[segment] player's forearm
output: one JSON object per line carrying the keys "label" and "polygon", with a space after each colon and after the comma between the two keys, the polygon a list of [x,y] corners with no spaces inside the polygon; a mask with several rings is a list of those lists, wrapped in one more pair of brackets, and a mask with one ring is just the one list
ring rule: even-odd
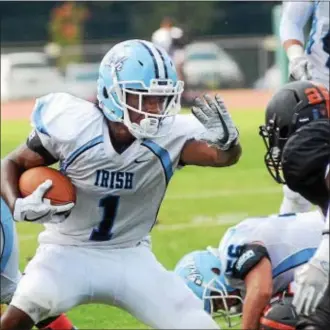
{"label": "player's forearm", "polygon": [[303,2],[289,2],[283,5],[283,10],[280,25],[280,35],[281,43],[284,45],[286,42],[293,41],[303,46],[305,42],[304,39],[304,27],[312,13],[313,9],[313,5],[311,1],[307,1]]}
{"label": "player's forearm", "polygon": [[24,170],[23,168],[9,158],[5,158],[1,163],[1,196],[5,201],[11,211],[13,211],[15,202],[20,195],[18,187],[18,181],[20,176]]}
{"label": "player's forearm", "polygon": [[206,141],[190,140],[185,145],[182,151],[180,159],[183,164],[190,165],[204,166],[217,167],[221,167],[230,166],[238,162],[242,152],[240,144],[238,144],[231,148],[230,150],[224,151],[215,146],[209,146]]}
{"label": "player's forearm", "polygon": [[29,149],[27,145],[24,143],[5,157],[1,164],[1,195],[6,202],[9,208],[13,211],[15,202],[20,195],[18,187],[18,183],[20,175],[26,170],[33,167],[46,165],[43,158],[36,153]]}
{"label": "player's forearm", "polygon": [[262,292],[257,290],[253,292],[248,292],[244,300],[243,310],[242,323],[241,328],[251,330],[259,329],[259,321],[263,311],[269,302],[271,297],[268,292]]}
{"label": "player's forearm", "polygon": [[211,166],[216,167],[222,167],[231,166],[237,163],[240,158],[242,153],[242,149],[240,144],[238,142],[238,144],[234,146],[230,149],[226,151],[221,150],[215,147],[214,148],[216,152],[216,155]]}

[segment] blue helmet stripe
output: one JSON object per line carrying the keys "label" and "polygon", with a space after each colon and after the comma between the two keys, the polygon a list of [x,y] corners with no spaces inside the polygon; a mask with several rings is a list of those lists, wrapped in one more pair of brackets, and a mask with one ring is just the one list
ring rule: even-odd
{"label": "blue helmet stripe", "polygon": [[160,51],[158,47],[155,47],[157,51],[161,57],[162,61],[163,61],[165,74],[165,79],[168,79],[168,72],[164,57],[161,51]]}
{"label": "blue helmet stripe", "polygon": [[158,79],[159,77],[159,71],[156,59],[152,51],[148,46],[147,44],[140,41],[140,42],[147,50],[152,58],[154,65],[155,74],[155,78]]}

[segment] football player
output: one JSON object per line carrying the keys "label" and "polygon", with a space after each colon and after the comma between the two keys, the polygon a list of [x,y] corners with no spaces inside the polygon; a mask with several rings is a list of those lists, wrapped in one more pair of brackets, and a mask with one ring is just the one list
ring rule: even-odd
{"label": "football player", "polygon": [[235,311],[242,309],[242,329],[258,329],[260,319],[266,307],[273,297],[286,291],[292,294],[290,286],[294,279],[294,272],[311,258],[320,242],[324,225],[324,219],[319,211],[303,213],[282,215],[274,215],[262,218],[249,218],[228,229],[219,244],[218,250],[210,247],[205,251],[195,251],[183,257],[176,266],[175,271],[204,303],[204,308],[214,316],[220,315],[224,316],[229,326],[233,326],[232,320],[238,315]]}
{"label": "football player", "polygon": [[[263,138],[266,145],[267,151],[265,157],[266,167],[273,178],[280,183],[284,183],[281,170],[281,153],[288,136],[298,128],[312,120],[327,117],[330,109],[329,100],[329,93],[326,88],[311,81],[301,81],[287,84],[277,91],[270,101],[267,106],[265,122],[267,124],[260,127],[260,134]],[[298,210],[303,212],[308,211],[312,204],[301,195],[284,185],[284,198],[279,213],[283,214],[288,213],[293,213]]]}
{"label": "football player", "polygon": [[[217,329],[219,325],[204,311],[200,301],[173,272],[167,271],[157,260],[151,250],[149,233],[152,229],[169,182],[178,164],[220,167],[233,165],[239,160],[241,149],[238,140],[238,132],[223,102],[219,97],[198,99],[192,110],[193,115],[177,115],[180,110],[180,99],[183,89],[183,82],[178,80],[174,65],[165,51],[144,40],[129,40],[115,45],[104,57],[100,65],[98,83],[98,106],[65,93],[50,94],[37,100],[32,117],[34,132],[26,142],[6,157],[1,168],[1,193],[10,207],[16,221],[26,221],[44,223],[46,228],[39,236],[40,246],[35,256],[28,265],[8,309],[1,320],[1,329],[32,328],[33,324],[46,317],[58,314],[83,303],[103,303],[123,308],[142,322],[154,328],[181,329]],[[59,162],[62,173],[70,178],[77,190],[77,201],[66,220],[58,208],[43,202],[42,195],[51,185],[47,180],[30,196],[21,198],[17,189],[17,184],[20,174],[28,168]]]}
{"label": "football player", "polygon": [[299,193],[314,204],[319,206],[323,211],[326,216],[326,223],[323,229],[323,238],[315,254],[311,259],[309,263],[302,268],[295,276],[295,281],[297,285],[297,290],[293,302],[297,311],[301,316],[296,329],[315,330],[330,329],[330,307],[329,284],[329,226],[330,208],[329,204],[330,184],[329,164],[330,160],[330,124],[329,119],[321,119],[312,122],[301,128],[292,135],[288,140],[284,148],[282,158],[283,173],[288,186]]}
{"label": "football player", "polygon": [[[280,27],[280,32],[281,40],[289,59],[289,72],[292,80],[311,80],[323,84],[329,91],[330,83],[329,79],[330,65],[330,29],[329,24],[330,20],[329,15],[329,1],[305,0],[307,1],[292,1],[283,3],[283,12]],[[285,184],[283,190],[284,195],[280,210],[281,213],[294,212],[302,212],[310,210],[312,204],[310,203],[298,193],[294,192]],[[304,33],[304,27],[311,16],[313,20],[308,41],[305,46]]]}
{"label": "football player", "polygon": [[[0,276],[0,301],[2,305],[8,305],[10,302],[17,286],[18,282],[21,277],[21,274],[18,267],[18,250],[15,226],[12,215],[8,207],[1,197],[1,215],[0,219],[1,231],[0,241],[1,245],[1,251],[0,267],[1,271]],[[68,318],[63,314],[59,316],[45,320],[36,325],[39,329],[58,330],[72,330],[76,329]]]}
{"label": "football player", "polygon": [[327,211],[329,203],[329,173],[325,170],[329,163],[330,153],[329,96],[329,92],[318,85],[311,82],[297,82],[288,85],[274,95],[266,111],[266,125],[260,128],[261,132],[266,144],[267,150],[265,160],[267,168],[277,182],[282,183],[287,183],[290,189],[300,194],[310,202],[320,207],[326,219],[322,241],[317,251],[309,263],[297,273],[296,281],[298,288],[293,302],[297,308],[297,312],[306,315],[311,315],[298,324],[300,329],[325,329],[330,327],[329,292],[324,295],[329,279],[329,211]]}
{"label": "football player", "polygon": [[[329,80],[330,66],[330,32],[329,1],[309,0],[297,2],[291,1],[283,3],[283,10],[280,25],[280,38],[289,60],[289,71],[290,75],[293,80],[312,80],[323,84],[328,90],[330,84]],[[304,28],[310,17],[313,20],[308,41],[305,45]]]}

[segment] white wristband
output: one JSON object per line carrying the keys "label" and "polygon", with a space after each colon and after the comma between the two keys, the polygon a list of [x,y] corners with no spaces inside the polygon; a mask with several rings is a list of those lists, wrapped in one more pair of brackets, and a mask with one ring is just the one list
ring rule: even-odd
{"label": "white wristband", "polygon": [[329,262],[329,235],[323,235],[322,240],[316,252],[315,253],[314,257],[320,260],[324,260]]}
{"label": "white wristband", "polygon": [[14,205],[14,209],[13,216],[14,220],[20,222],[18,221],[22,221],[25,219],[21,219],[22,211],[21,213],[22,202],[22,198],[17,198]]}
{"label": "white wristband", "polygon": [[291,61],[295,59],[296,58],[304,56],[304,50],[302,46],[297,44],[292,44],[294,45],[289,46],[286,52],[287,52],[288,59]]}

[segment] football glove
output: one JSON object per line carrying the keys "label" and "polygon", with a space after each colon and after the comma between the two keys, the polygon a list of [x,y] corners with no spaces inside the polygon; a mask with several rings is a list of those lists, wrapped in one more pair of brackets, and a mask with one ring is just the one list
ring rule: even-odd
{"label": "football glove", "polygon": [[313,66],[312,65],[305,56],[300,56],[291,60],[289,64],[289,70],[290,80],[296,81],[297,80],[311,80],[312,78],[312,70]]}
{"label": "football glove", "polygon": [[320,260],[314,257],[307,263],[303,266],[296,272],[295,277],[295,284],[296,288],[293,301],[292,303],[296,308],[297,313],[307,315],[314,312],[316,308],[323,296],[325,292],[327,286],[329,282],[329,261],[324,260]]}
{"label": "football glove", "polygon": [[204,95],[204,101],[200,98],[195,98],[195,104],[192,108],[193,115],[203,124],[206,129],[206,132],[195,138],[197,139],[206,141],[209,145],[218,147],[220,149],[226,151],[238,143],[239,133],[221,97],[217,95],[213,99],[208,95]]}
{"label": "football glove", "polygon": [[69,212],[73,207],[75,203],[70,203],[63,205],[51,205],[51,201],[49,199],[43,198],[44,194],[51,188],[52,184],[52,180],[47,180],[39,185],[37,189],[30,195],[24,198],[17,198],[16,203],[15,201],[13,216],[15,221],[26,221],[33,222],[41,224],[48,223],[59,223],[64,221]]}

